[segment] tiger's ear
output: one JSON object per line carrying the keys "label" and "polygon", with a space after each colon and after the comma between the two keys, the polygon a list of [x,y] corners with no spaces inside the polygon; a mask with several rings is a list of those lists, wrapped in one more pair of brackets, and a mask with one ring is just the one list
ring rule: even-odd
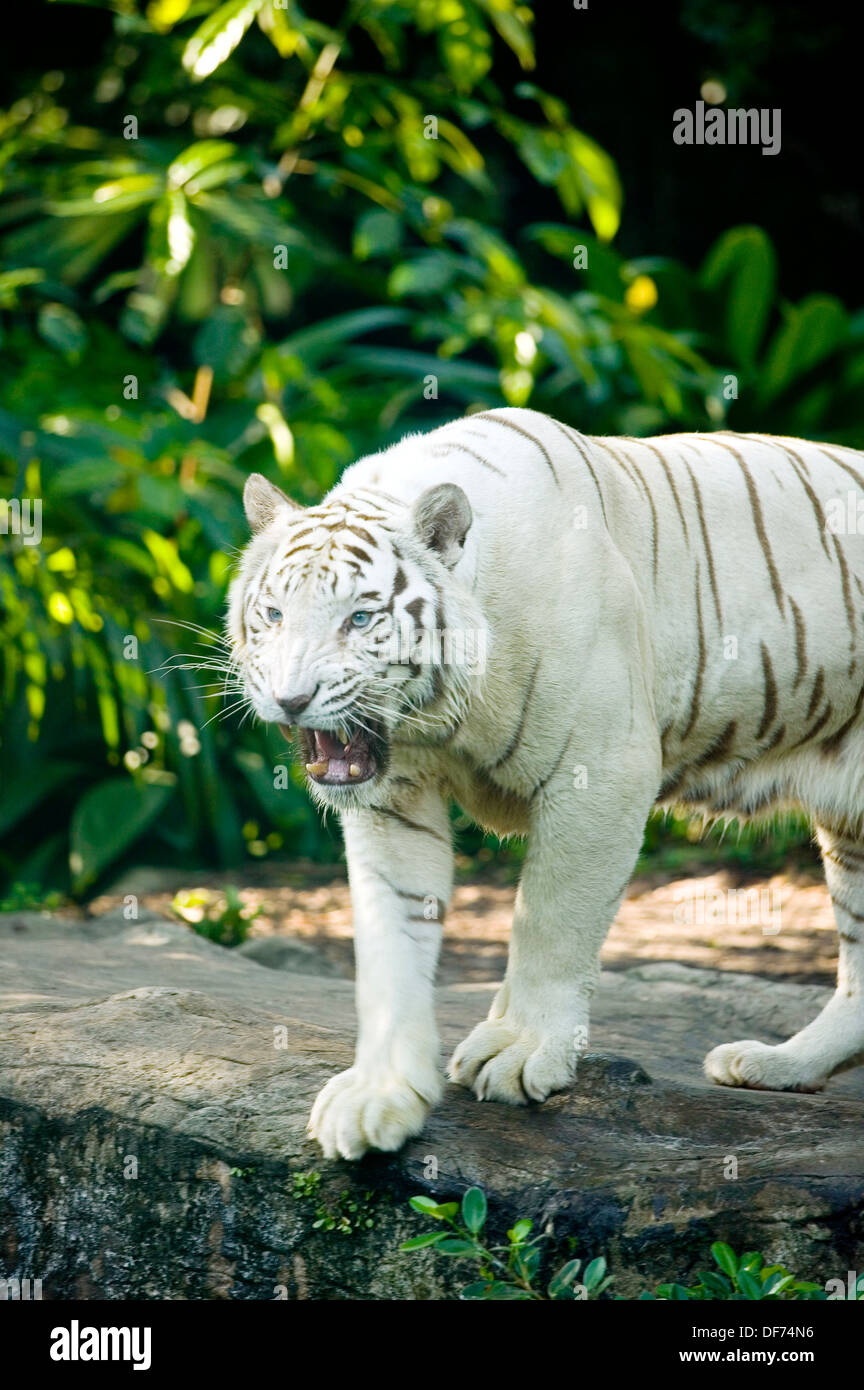
{"label": "tiger's ear", "polygon": [[455,484],[443,483],[430,488],[423,492],[413,505],[412,514],[415,530],[425,545],[437,553],[439,560],[448,568],[452,568],[460,559],[465,538],[473,520],[472,510],[465,492]]}
{"label": "tiger's ear", "polygon": [[260,473],[251,473],[245,483],[243,495],[243,503],[246,517],[253,532],[258,532],[266,528],[282,510],[294,511],[303,509],[275,485],[270,482]]}

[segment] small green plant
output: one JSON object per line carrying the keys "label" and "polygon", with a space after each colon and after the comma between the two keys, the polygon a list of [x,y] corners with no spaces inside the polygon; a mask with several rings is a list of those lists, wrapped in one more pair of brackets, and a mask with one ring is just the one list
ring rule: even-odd
{"label": "small green plant", "polygon": [[542,1234],[531,1238],[533,1223],[528,1219],[519,1220],[507,1234],[507,1245],[484,1244],[484,1231],[488,1212],[486,1196],[481,1188],[471,1187],[464,1195],[462,1201],[439,1204],[427,1196],[412,1197],[410,1204],[417,1212],[443,1224],[444,1228],[409,1239],[400,1247],[404,1252],[434,1246],[439,1253],[474,1260],[482,1278],[462,1289],[460,1299],[468,1300],[566,1301],[598,1297],[613,1280],[606,1273],[606,1260],[601,1256],[589,1262],[577,1281],[583,1263],[578,1259],[571,1259],[547,1282],[545,1292],[538,1287],[543,1241],[548,1238]]}
{"label": "small green plant", "polygon": [[255,1168],[232,1167],[229,1171],[229,1175],[241,1179],[247,1179],[255,1173]]}
{"label": "small green plant", "polygon": [[232,947],[242,944],[247,938],[251,924],[264,910],[260,907],[252,908],[244,902],[236,888],[229,885],[222,896],[207,889],[186,890],[176,894],[171,907],[196,933],[217,944]]}
{"label": "small green plant", "polygon": [[[547,1283],[544,1291],[539,1285],[543,1234],[529,1239],[533,1222],[522,1218],[507,1233],[507,1245],[485,1245],[483,1235],[487,1219],[487,1201],[482,1189],[474,1187],[465,1192],[462,1202],[437,1203],[428,1196],[415,1196],[409,1202],[414,1210],[443,1226],[405,1241],[400,1248],[406,1252],[433,1247],[441,1254],[475,1260],[482,1278],[460,1291],[461,1300],[584,1300],[600,1296],[612,1282],[603,1257],[592,1259],[578,1277],[583,1264],[578,1258],[567,1261]],[[825,1301],[828,1295],[820,1285],[798,1279],[780,1264],[767,1264],[759,1252],[747,1252],[739,1257],[726,1243],[716,1242],[710,1248],[717,1270],[697,1271],[697,1283],[688,1287],[673,1282],[658,1285],[655,1292],[643,1291],[639,1300],[666,1301]],[[856,1285],[857,1297],[864,1302],[864,1275]],[[571,1237],[567,1243],[572,1252],[575,1243]]]}
{"label": "small green plant", "polygon": [[13,912],[27,910],[54,910],[63,903],[63,895],[55,891],[47,892],[37,884],[14,882],[7,893],[0,900],[0,912]]}
{"label": "small green plant", "polygon": [[375,1222],[375,1208],[379,1199],[374,1191],[368,1190],[358,1194],[348,1191],[341,1192],[333,1203],[321,1202],[316,1208],[313,1229],[320,1229],[346,1235],[351,1235],[374,1228]]}
{"label": "small green plant", "polygon": [[645,1292],[639,1296],[643,1300],[674,1301],[788,1301],[795,1300],[824,1301],[828,1297],[820,1285],[799,1280],[780,1264],[767,1265],[759,1252],[748,1252],[738,1257],[728,1244],[717,1242],[710,1247],[717,1270],[698,1271],[696,1284],[688,1287],[675,1283],[660,1284],[655,1293]]}
{"label": "small green plant", "polygon": [[309,1199],[316,1196],[321,1183],[321,1173],[316,1170],[309,1170],[309,1172],[294,1174],[293,1193],[295,1200]]}
{"label": "small green plant", "polygon": [[346,1189],[334,1199],[318,1199],[323,1175],[315,1169],[302,1173],[294,1174],[293,1194],[296,1201],[317,1201],[313,1229],[350,1235],[374,1228],[376,1208],[384,1198],[382,1194],[371,1190],[356,1193]]}

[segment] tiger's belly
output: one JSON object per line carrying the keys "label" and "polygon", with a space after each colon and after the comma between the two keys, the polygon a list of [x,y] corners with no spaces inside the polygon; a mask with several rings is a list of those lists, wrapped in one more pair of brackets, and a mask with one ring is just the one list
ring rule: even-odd
{"label": "tiger's belly", "polygon": [[817,823],[833,824],[840,809],[858,805],[864,813],[864,727],[858,724],[834,747],[828,741],[784,749],[779,747],[763,757],[733,758],[711,765],[695,766],[674,774],[674,787],[662,788],[657,805],[668,807],[676,806],[705,816],[742,819],[766,817],[780,811],[798,809],[812,816]]}

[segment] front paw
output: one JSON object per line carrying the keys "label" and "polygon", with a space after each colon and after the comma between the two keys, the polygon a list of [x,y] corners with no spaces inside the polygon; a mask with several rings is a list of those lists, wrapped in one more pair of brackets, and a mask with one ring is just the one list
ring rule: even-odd
{"label": "front paw", "polygon": [[509,1021],[506,1012],[501,1018],[487,1020],[478,1024],[452,1055],[448,1073],[452,1081],[472,1089],[479,1099],[519,1104],[543,1100],[553,1092],[568,1088],[574,1081],[578,1052],[573,1035],[548,1034]]}
{"label": "front paw", "polygon": [[320,1144],[326,1158],[360,1159],[367,1150],[396,1151],[409,1138],[420,1134],[430,1107],[440,1096],[441,1080],[434,1074],[425,1079],[419,1090],[396,1074],[372,1076],[354,1067],[331,1078],[316,1098],[310,1117],[307,1133]]}
{"label": "front paw", "polygon": [[706,1056],[703,1066],[708,1078],[725,1085],[767,1090],[787,1090],[808,1092],[821,1090],[827,1079],[818,1065],[808,1065],[782,1046],[771,1046],[755,1040],[745,1040],[717,1046]]}

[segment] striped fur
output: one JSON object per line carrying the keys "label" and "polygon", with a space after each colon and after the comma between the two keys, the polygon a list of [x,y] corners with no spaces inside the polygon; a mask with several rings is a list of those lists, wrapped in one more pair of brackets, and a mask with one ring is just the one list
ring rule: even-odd
{"label": "striped fur", "polygon": [[[718,1046],[706,1060],[707,1074],[726,1084],[811,1090],[864,1050],[864,529],[836,524],[864,501],[864,454],[839,445],[725,432],[642,439],[590,437],[532,411],[503,409],[474,415],[355,463],[319,507],[282,514],[250,544],[232,594],[229,627],[254,705],[263,719],[281,718],[272,696],[280,682],[321,686],[309,724],[366,699],[386,730],[387,767],[360,788],[313,791],[343,815],[355,911],[360,1031],[356,1066],[329,1084],[316,1104],[311,1127],[327,1152],[356,1157],[368,1147],[393,1148],[418,1129],[439,1088],[431,989],[441,916],[408,920],[418,901],[447,904],[451,875],[447,804],[453,798],[478,822],[504,833],[530,831],[529,853],[517,902],[507,975],[489,1016],[454,1054],[450,1075],[482,1096],[520,1103],[568,1085],[585,1039],[600,947],[636,859],[650,806],[679,803],[710,816],[747,816],[794,804],[810,812],[818,831],[841,936],[838,993],[817,1021],[777,1049],[752,1041]],[[399,625],[482,631],[485,661],[470,665],[422,661],[398,684],[383,682],[370,647],[339,636],[337,617],[365,593],[380,635]],[[445,482],[463,489],[474,517],[455,566],[445,567],[419,538],[411,509],[428,488]],[[274,635],[259,614],[263,594],[285,603],[291,634]]]}

